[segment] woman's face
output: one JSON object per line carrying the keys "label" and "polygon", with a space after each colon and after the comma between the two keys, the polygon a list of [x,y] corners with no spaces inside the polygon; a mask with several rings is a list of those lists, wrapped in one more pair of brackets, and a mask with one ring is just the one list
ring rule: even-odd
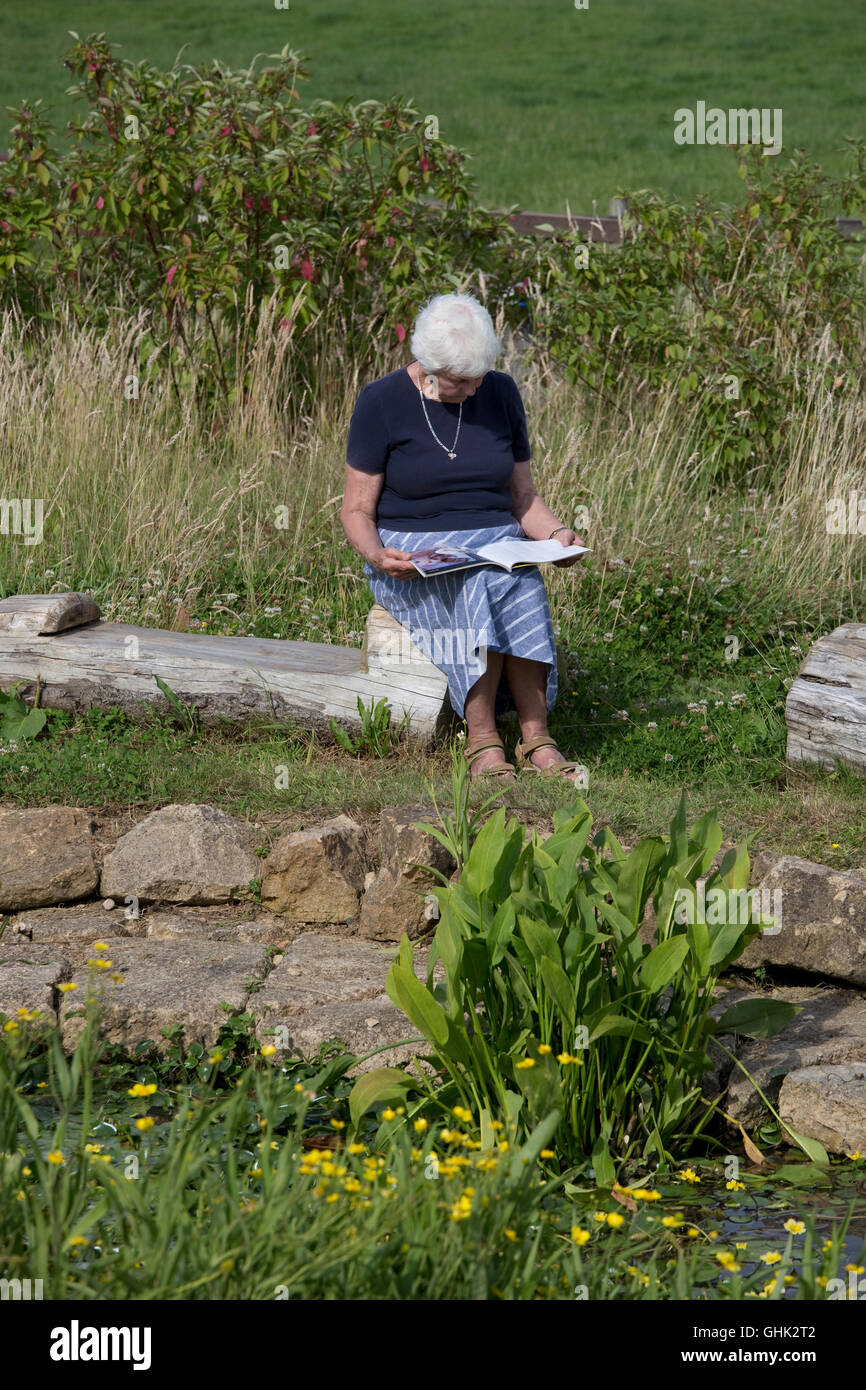
{"label": "woman's face", "polygon": [[440,400],[447,402],[460,402],[474,395],[483,380],[483,376],[472,378],[460,377],[444,371],[435,374],[438,381]]}

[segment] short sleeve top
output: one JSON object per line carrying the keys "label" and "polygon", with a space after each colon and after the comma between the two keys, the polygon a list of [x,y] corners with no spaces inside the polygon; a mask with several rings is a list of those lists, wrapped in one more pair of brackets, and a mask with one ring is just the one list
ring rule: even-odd
{"label": "short sleeve top", "polygon": [[[517,385],[508,373],[488,371],[474,394],[463,402],[461,421],[459,405],[424,398],[404,367],[366,385],[361,391],[350,422],[346,461],[350,467],[369,474],[384,474],[384,484],[377,506],[376,523],[398,531],[448,531],[506,524],[514,521],[509,484],[515,463],[531,458],[525,413]],[[453,447],[456,458],[447,456]]]}

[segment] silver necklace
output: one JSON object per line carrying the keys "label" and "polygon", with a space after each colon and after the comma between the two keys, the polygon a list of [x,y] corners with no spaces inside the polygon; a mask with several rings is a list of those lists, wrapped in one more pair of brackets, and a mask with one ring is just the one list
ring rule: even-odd
{"label": "silver necklace", "polygon": [[449,450],[447,445],[441,441],[432,426],[427,410],[423,393],[419,387],[419,395],[421,399],[422,406],[427,423],[431,433],[436,441],[446,452],[450,459],[456,458],[456,448],[462,421],[462,401],[460,402],[458,420],[457,432],[451,449]]}

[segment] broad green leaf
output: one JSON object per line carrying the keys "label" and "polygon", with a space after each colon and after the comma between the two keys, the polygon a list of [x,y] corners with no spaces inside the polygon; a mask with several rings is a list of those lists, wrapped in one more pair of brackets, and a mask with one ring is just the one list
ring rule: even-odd
{"label": "broad green leaf", "polygon": [[409,1089],[418,1089],[417,1083],[405,1073],[395,1068],[379,1068],[366,1073],[358,1079],[349,1095],[349,1109],[353,1125],[357,1129],[362,1117],[371,1106],[383,1101],[402,1100]]}
{"label": "broad green leaf", "polygon": [[650,1042],[653,1035],[643,1022],[615,1013],[603,1013],[600,1019],[596,1013],[589,1025],[589,1039],[593,1042],[604,1036],[609,1035],[631,1037],[640,1042]]}
{"label": "broad green leaf", "polygon": [[616,1178],[616,1169],[609,1152],[607,1141],[604,1136],[600,1135],[592,1150],[592,1164],[595,1174],[595,1178],[598,1188],[612,1188]]}
{"label": "broad green leaf", "polygon": [[801,1006],[764,996],[757,996],[744,999],[733,1005],[716,1021],[714,1031],[720,1033],[732,1032],[753,1038],[770,1037],[781,1031],[801,1010]]}
{"label": "broad green leaf", "polygon": [[542,982],[555,1001],[564,1030],[570,1030],[574,1022],[576,1005],[574,988],[561,966],[548,957],[541,960],[540,973]]}
{"label": "broad green leaf", "polygon": [[820,1142],[808,1136],[803,1135],[790,1127],[782,1121],[782,1125],[785,1131],[804,1152],[812,1163],[829,1167],[830,1161],[828,1154]]}
{"label": "broad green leaf", "polygon": [[524,1145],[512,1155],[510,1166],[510,1177],[515,1180],[535,1163],[542,1149],[547,1148],[562,1120],[562,1113],[555,1109],[536,1125]]}
{"label": "broad green leaf", "polygon": [[537,919],[520,914],[518,918],[518,926],[520,934],[530,951],[537,965],[540,965],[543,959],[548,958],[561,965],[561,954],[557,940],[551,929],[545,924]]}
{"label": "broad green leaf", "polygon": [[663,843],[659,838],[646,838],[635,847],[620,866],[614,898],[617,909],[637,927],[641,922],[646,901],[650,895],[656,872],[667,852]]}
{"label": "broad green leaf", "polygon": [[678,935],[663,942],[654,948],[644,960],[640,974],[642,985],[652,993],[659,993],[671,982],[683,964],[689,951],[689,940],[683,935]]}
{"label": "broad green leaf", "polygon": [[391,967],[386,978],[386,991],[395,1004],[427,1039],[441,1047],[447,1043],[449,1035],[449,1017],[414,973],[395,963]]}

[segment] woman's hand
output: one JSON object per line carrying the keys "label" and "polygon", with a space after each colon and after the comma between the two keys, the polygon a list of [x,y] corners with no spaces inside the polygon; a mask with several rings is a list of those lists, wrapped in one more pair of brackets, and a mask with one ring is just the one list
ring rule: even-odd
{"label": "woman's hand", "polygon": [[[558,532],[554,539],[565,547],[574,546],[583,546],[584,542],[573,530],[564,530]],[[569,567],[573,565],[583,558],[582,556],[571,556],[563,559],[551,562],[558,567]]]}
{"label": "woman's hand", "polygon": [[384,547],[369,557],[370,564],[379,571],[392,577],[403,580],[419,578],[419,574],[410,560],[410,552],[403,551],[392,547]]}

